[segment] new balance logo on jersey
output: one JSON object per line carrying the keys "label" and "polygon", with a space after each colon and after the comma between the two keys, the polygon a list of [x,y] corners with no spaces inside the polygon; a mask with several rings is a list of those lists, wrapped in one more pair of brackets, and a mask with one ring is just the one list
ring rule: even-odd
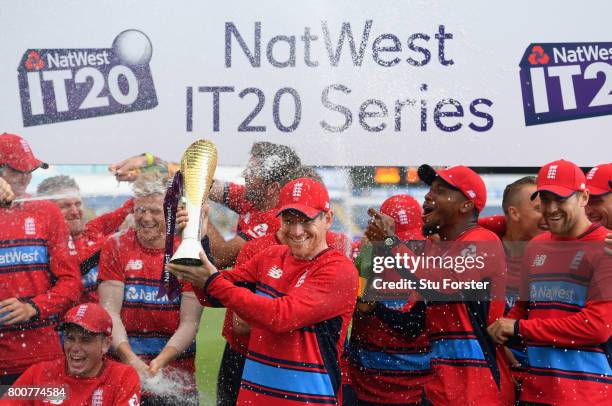
{"label": "new balance logo on jersey", "polygon": [[126,265],[125,270],[139,270],[143,269],[143,261],[141,260],[129,260],[127,264]]}
{"label": "new balance logo on jersey", "polygon": [[281,269],[276,266],[274,266],[270,268],[267,274],[269,276],[275,279],[279,279],[282,276],[283,272]]}
{"label": "new balance logo on jersey", "polygon": [[547,179],[555,179],[556,177],[556,176],[558,165],[551,165],[549,168],[547,175]]}
{"label": "new balance logo on jersey", "polygon": [[537,267],[543,266],[546,260],[547,256],[548,255],[541,254],[543,255],[536,255],[533,261],[532,266]]}
{"label": "new balance logo on jersey", "polygon": [[299,199],[301,196],[303,187],[303,183],[301,182],[297,182],[299,183],[295,183],[293,188],[292,195],[294,199],[295,200],[299,200]]}
{"label": "new balance logo on jersey", "polygon": [[29,217],[24,220],[24,226],[25,234],[28,235],[35,235],[36,233],[36,226],[34,218],[30,217]]}
{"label": "new balance logo on jersey", "polygon": [[587,180],[592,180],[594,177],[599,168],[600,167],[593,167],[588,173],[586,177]]}
{"label": "new balance logo on jersey", "polygon": [[248,224],[250,221],[251,213],[249,212],[247,213],[245,214],[247,215],[245,215],[243,220],[245,224]]}

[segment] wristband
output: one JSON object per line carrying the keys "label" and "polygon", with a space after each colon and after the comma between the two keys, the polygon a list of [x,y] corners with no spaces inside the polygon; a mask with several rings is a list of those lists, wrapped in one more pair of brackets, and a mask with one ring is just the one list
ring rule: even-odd
{"label": "wristband", "polygon": [[153,166],[155,162],[155,157],[150,153],[147,152],[143,154],[146,158],[146,162],[147,166]]}
{"label": "wristband", "polygon": [[519,321],[521,320],[516,320],[514,324],[514,336],[519,337],[520,337],[519,328]]}
{"label": "wristband", "polygon": [[393,235],[394,236],[385,236],[383,240],[385,247],[389,249],[392,248],[400,243],[401,241],[397,236]]}
{"label": "wristband", "polygon": [[27,303],[31,305],[35,310],[36,312],[34,316],[29,320],[33,321],[37,321],[40,320],[40,310],[39,308],[34,301],[30,298],[19,299],[24,303]]}

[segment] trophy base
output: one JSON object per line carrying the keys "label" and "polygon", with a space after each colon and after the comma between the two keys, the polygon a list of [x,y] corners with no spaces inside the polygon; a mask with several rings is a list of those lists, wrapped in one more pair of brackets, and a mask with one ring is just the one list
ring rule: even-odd
{"label": "trophy base", "polygon": [[200,266],[203,264],[200,258],[200,252],[202,252],[202,246],[199,240],[192,238],[185,238],[181,243],[169,262],[176,264],[190,266]]}
{"label": "trophy base", "polygon": [[170,263],[188,266],[200,266],[203,264],[202,261],[198,258],[199,259],[191,258],[177,258],[170,260]]}

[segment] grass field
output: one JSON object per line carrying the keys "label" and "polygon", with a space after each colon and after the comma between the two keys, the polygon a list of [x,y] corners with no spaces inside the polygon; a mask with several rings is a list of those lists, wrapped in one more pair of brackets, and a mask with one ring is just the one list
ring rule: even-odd
{"label": "grass field", "polygon": [[196,379],[201,395],[201,406],[215,406],[217,373],[225,344],[225,341],[221,335],[221,330],[225,313],[225,309],[205,308],[202,317],[198,334],[196,339],[197,343],[196,362]]}

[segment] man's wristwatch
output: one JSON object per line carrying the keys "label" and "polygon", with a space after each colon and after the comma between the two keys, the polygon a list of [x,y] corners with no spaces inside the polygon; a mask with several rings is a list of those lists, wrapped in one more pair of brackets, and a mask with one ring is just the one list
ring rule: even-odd
{"label": "man's wristwatch", "polygon": [[386,248],[391,248],[399,244],[401,241],[397,236],[393,235],[394,236],[388,236],[384,237],[383,242]]}

